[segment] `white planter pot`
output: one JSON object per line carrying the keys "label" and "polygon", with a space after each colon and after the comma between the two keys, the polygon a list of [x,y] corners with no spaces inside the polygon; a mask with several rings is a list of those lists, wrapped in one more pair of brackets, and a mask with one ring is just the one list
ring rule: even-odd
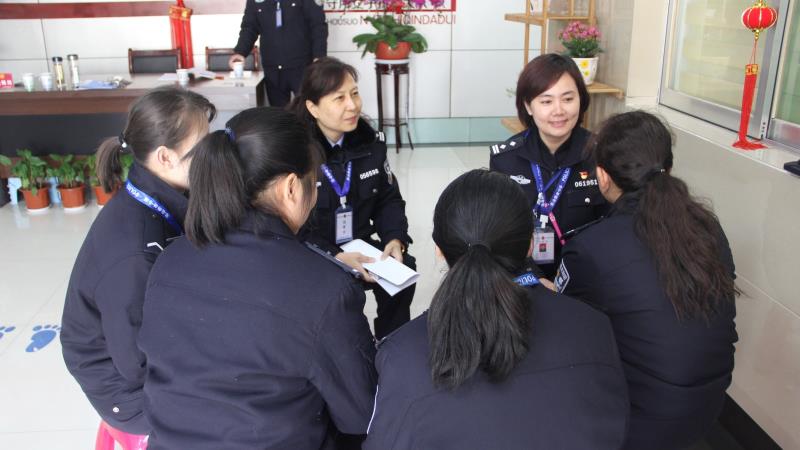
{"label": "white planter pot", "polygon": [[594,57],[592,58],[572,58],[578,67],[582,75],[586,85],[591,85],[594,81],[597,72],[597,68],[598,62],[599,57]]}

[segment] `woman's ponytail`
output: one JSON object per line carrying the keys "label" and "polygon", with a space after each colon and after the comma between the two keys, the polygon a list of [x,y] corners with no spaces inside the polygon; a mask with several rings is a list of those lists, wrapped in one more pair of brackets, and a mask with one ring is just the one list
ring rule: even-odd
{"label": "woman's ponytail", "polygon": [[431,374],[435,385],[450,388],[456,388],[468,379],[479,369],[483,369],[492,381],[500,381],[506,378],[519,361],[527,354],[530,314],[528,292],[514,282],[511,274],[498,263],[485,246],[471,246],[447,273],[433,298],[429,312],[429,329]]}
{"label": "woman's ponytail", "polygon": [[533,221],[525,194],[517,184],[504,175],[483,170],[473,170],[459,177],[445,189],[435,208],[433,238],[450,268],[433,297],[428,318],[431,376],[435,385],[450,388],[458,387],[481,369],[493,381],[502,381],[527,354],[531,316],[529,291],[514,282],[514,276],[524,267],[533,229]]}
{"label": "woman's ponytail", "polygon": [[237,151],[235,140],[223,129],[206,135],[192,150],[192,160],[189,173],[189,183],[191,191],[185,224],[187,238],[199,247],[210,243],[222,243],[226,232],[238,225],[247,208],[245,187],[241,161]]}
{"label": "woman's ponytail", "polygon": [[121,154],[125,149],[123,148],[119,138],[114,137],[107,139],[101,144],[96,152],[96,172],[98,180],[106,193],[110,193],[119,187],[122,182],[122,171]]}

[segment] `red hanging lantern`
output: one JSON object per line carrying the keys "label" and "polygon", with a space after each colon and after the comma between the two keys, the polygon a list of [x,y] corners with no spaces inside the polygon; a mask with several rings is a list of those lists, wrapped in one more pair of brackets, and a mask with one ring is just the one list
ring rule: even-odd
{"label": "red hanging lantern", "polygon": [[754,44],[749,64],[745,66],[745,77],[738,139],[732,146],[748,150],[766,148],[762,143],[747,141],[747,133],[754,95],[759,66],[756,62],[756,52],[758,40],[762,31],[774,25],[778,17],[776,9],[766,6],[765,0],[757,0],[755,4],[742,13],[742,24],[754,33]]}
{"label": "red hanging lantern", "polygon": [[192,13],[192,9],[185,7],[183,0],[177,0],[177,4],[169,7],[169,13],[171,29],[172,48],[180,48],[180,68],[191,68],[194,66],[193,61],[193,51],[192,44],[191,25],[190,21]]}

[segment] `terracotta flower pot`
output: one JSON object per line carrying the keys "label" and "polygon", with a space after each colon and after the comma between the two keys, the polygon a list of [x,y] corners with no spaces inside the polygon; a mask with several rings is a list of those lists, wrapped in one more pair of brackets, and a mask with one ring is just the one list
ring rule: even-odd
{"label": "terracotta flower pot", "polygon": [[375,53],[376,59],[383,60],[398,60],[407,59],[411,51],[411,44],[407,42],[399,42],[396,48],[392,49],[386,42],[379,42]]}
{"label": "terracotta flower pot", "polygon": [[104,206],[116,193],[118,189],[115,189],[111,192],[106,192],[102,186],[93,186],[93,188],[97,202],[98,206]]}
{"label": "terracotta flower pot", "polygon": [[47,185],[38,189],[36,195],[33,195],[32,191],[30,190],[21,189],[27,209],[30,211],[42,211],[47,209],[50,205],[50,200]]}
{"label": "terracotta flower pot", "polygon": [[82,183],[77,186],[72,188],[68,188],[61,185],[57,186],[62,200],[62,204],[65,209],[72,209],[83,208],[85,205],[85,197],[84,186]]}

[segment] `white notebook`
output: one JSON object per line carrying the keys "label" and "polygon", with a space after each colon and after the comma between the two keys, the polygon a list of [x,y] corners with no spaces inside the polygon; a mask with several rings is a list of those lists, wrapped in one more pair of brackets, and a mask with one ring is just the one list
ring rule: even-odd
{"label": "white notebook", "polygon": [[346,252],[358,252],[375,259],[375,262],[364,264],[365,269],[375,278],[380,286],[392,297],[402,290],[412,285],[417,281],[419,274],[391,257],[381,261],[382,251],[359,238],[340,246]]}

